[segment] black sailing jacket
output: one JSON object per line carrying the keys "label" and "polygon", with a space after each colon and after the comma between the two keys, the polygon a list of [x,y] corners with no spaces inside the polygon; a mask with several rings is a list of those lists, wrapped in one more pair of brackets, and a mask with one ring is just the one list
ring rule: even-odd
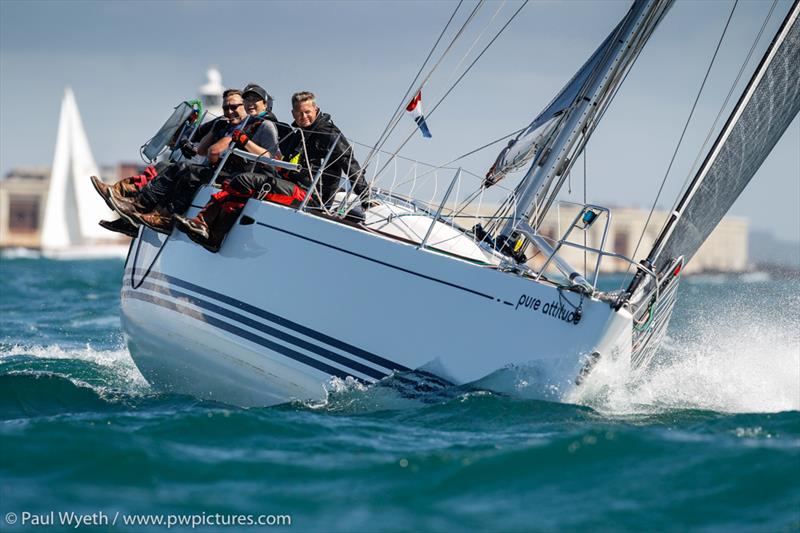
{"label": "black sailing jacket", "polygon": [[[289,179],[308,189],[317,170],[320,166],[337,134],[341,133],[337,126],[333,123],[329,114],[320,112],[314,122],[308,127],[302,129],[304,135],[307,154],[303,154],[303,142],[300,131],[296,130],[281,143],[281,152],[284,156],[284,160],[289,160],[297,154],[301,154],[298,163],[304,168],[301,172],[290,175]],[[321,194],[324,203],[329,203],[339,186],[339,180],[342,173],[346,175],[350,181],[356,194],[359,194],[367,188],[360,165],[354,155],[352,148],[342,134],[332,153],[327,166],[320,179],[321,183]],[[293,121],[292,126],[297,128],[297,124]],[[309,173],[308,162],[312,166]]]}

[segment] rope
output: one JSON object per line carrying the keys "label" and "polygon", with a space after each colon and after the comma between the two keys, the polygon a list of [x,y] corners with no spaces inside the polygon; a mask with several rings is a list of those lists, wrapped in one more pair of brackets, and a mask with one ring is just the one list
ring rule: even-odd
{"label": "rope", "polygon": [[500,12],[505,6],[507,0],[503,0],[500,4],[498,8],[475,39],[472,44],[459,61],[456,66],[452,70],[447,82],[451,81],[463,63],[470,54],[475,46],[479,43],[484,34]]}
{"label": "rope", "polygon": [[[658,201],[665,185],[674,162],[696,108],[698,102],[701,96],[722,43],[736,8],[739,0],[735,0],[718,42],[715,50],[705,74],[702,82],[684,126],[681,134],[672,156],[669,164],[643,228],[637,244],[631,257],[635,258],[655,209]],[[629,263],[625,270],[625,274],[620,289],[624,284],[631,266]]]}
{"label": "rope", "polygon": [[365,166],[368,164],[374,152],[378,150],[378,146],[381,142],[389,129],[397,114],[402,108],[411,90],[436,49],[463,2],[463,0],[460,0],[445,26],[428,54],[428,55],[401,99],[397,109],[393,113],[390,119],[372,149],[365,161]]}
{"label": "rope", "polygon": [[[488,49],[500,36],[519,13],[527,4],[530,0],[525,0],[523,3],[480,53],[471,63],[464,72],[451,86],[428,113],[426,118],[430,117],[447,97],[461,81]],[[390,162],[408,142],[416,132],[416,126],[396,150],[395,150],[390,158]],[[388,160],[377,173],[379,176],[388,165]]]}
{"label": "rope", "polygon": [[481,0],[476,6],[465,21],[442,54],[437,62],[428,73],[421,83],[417,84],[417,90],[412,92],[414,85],[418,78],[450,24],[453,18],[463,2],[463,0],[459,3],[450,19],[440,35],[431,51],[407,90],[384,131],[365,161],[365,167],[370,163],[374,150],[379,150],[387,140],[396,127],[403,115],[402,111],[407,103],[407,98],[412,94],[417,94],[427,82],[460,37],[469,23],[470,23],[480,8],[484,4],[485,0]]}
{"label": "rope", "polygon": [[170,239],[172,234],[166,236],[163,242],[159,247],[157,252],[148,266],[145,270],[143,275],[139,282],[135,283],[134,278],[136,270],[136,266],[138,263],[139,253],[142,242],[143,233],[145,230],[143,227],[139,234],[135,239],[136,245],[136,250],[134,256],[130,277],[130,285],[133,290],[138,290],[149,275],[155,263],[159,258],[165,246]]}
{"label": "rope", "polygon": [[[777,4],[777,0],[773,0],[772,5],[753,43],[734,80],[724,101],[721,106],[715,119],[709,130],[705,139],[692,166],[692,170],[688,173],[682,189],[685,189],[694,174],[697,167],[701,159],[705,154],[705,149],[712,135],[719,120],[722,116],[723,112],[744,72],[746,66],[749,62],[772,14]],[[676,205],[678,200],[676,199]]]}

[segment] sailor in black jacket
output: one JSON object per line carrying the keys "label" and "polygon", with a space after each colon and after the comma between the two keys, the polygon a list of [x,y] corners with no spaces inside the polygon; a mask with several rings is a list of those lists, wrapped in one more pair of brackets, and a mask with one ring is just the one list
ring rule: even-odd
{"label": "sailor in black jacket", "polygon": [[[298,128],[281,143],[281,150],[285,160],[299,163],[304,169],[298,173],[289,174],[288,179],[297,183],[307,190],[311,185],[313,178],[323,161],[337,135],[341,135],[325,167],[318,186],[323,204],[329,204],[335,194],[340,188],[340,177],[343,173],[349,180],[355,194],[362,196],[367,187],[361,167],[355,157],[351,146],[339,129],[333,122],[329,114],[321,112],[315,101],[315,94],[304,91],[296,93],[292,96],[292,113],[294,120],[292,126]],[[315,194],[311,199],[318,200]]]}

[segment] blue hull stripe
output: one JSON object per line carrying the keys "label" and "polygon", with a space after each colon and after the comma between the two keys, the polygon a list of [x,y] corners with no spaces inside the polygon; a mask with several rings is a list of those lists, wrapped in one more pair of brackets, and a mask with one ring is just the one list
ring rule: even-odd
{"label": "blue hull stripe", "polygon": [[[408,371],[412,369],[405,366],[337,339],[325,334],[264,310],[228,296],[195,284],[158,272],[152,271],[146,276],[150,279],[163,281],[173,285],[181,287],[242,310],[246,312],[334,347],[392,371]],[[134,274],[144,274],[143,269],[135,269]],[[132,270],[128,269],[125,274],[130,274]]]}
{"label": "blue hull stripe", "polygon": [[260,222],[255,224],[283,233],[332,249],[390,268],[454,288],[491,300],[498,300],[490,295],[423,274],[373,258],[320,241],[280,228]]}
{"label": "blue hull stripe", "polygon": [[225,321],[185,306],[148,294],[128,290],[124,290],[122,294],[123,298],[129,298],[151,303],[196,319],[237,336],[281,354],[294,360],[326,373],[343,379],[349,376],[354,377],[349,373],[289,348],[271,341],[253,333],[233,325]]}
{"label": "blue hull stripe", "polygon": [[225,317],[275,338],[311,352],[363,374],[378,379],[385,378],[388,374],[348,358],[307,341],[296,337],[292,335],[264,324],[258,321],[186,293],[157,285],[149,282],[141,284],[141,288],[167,295],[177,299],[182,299],[196,306]]}

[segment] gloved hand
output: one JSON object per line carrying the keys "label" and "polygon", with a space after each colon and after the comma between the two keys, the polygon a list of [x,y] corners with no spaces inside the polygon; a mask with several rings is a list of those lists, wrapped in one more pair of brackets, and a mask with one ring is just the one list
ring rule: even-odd
{"label": "gloved hand", "polygon": [[187,139],[183,139],[179,144],[179,148],[182,154],[185,158],[190,159],[196,155],[197,155],[197,150],[193,143]]}
{"label": "gloved hand", "polygon": [[243,149],[248,142],[249,138],[245,133],[238,129],[235,129],[232,134],[232,140],[236,146]]}

